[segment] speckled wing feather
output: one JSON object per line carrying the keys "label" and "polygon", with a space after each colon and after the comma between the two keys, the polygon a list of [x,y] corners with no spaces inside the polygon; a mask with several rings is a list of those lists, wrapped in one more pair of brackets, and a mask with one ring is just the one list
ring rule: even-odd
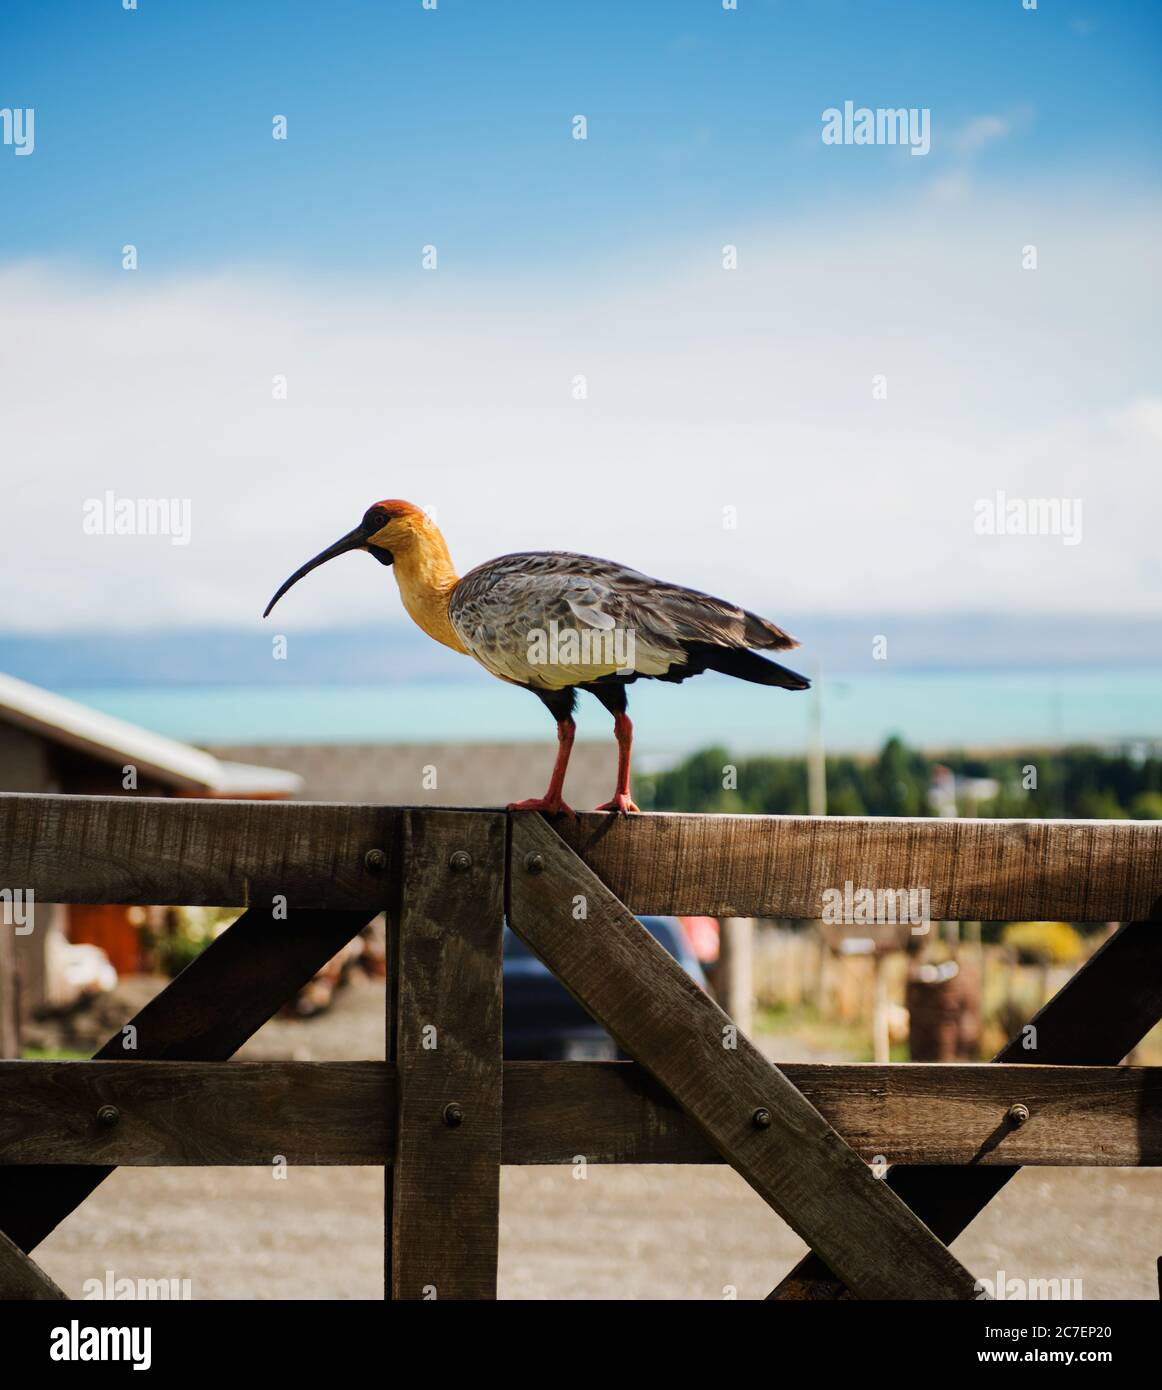
{"label": "speckled wing feather", "polygon": [[[568,552],[529,552],[504,556],[475,568],[456,584],[447,610],[452,626],[473,656],[492,673],[505,680],[546,689],[558,689],[618,675],[680,679],[683,672],[707,669],[697,656],[707,648],[780,650],[797,646],[796,641],[772,623],[714,596],[655,579],[614,562]],[[554,630],[606,635],[633,634],[631,667],[595,658],[592,653],[612,650],[612,643],[593,641],[583,662],[535,660],[537,634],[550,633]],[[624,641],[617,650],[624,656]]]}

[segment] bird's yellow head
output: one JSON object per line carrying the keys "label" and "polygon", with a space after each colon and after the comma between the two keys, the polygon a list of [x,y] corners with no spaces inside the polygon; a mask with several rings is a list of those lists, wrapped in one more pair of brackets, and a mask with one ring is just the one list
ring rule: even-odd
{"label": "bird's yellow head", "polygon": [[421,508],[401,499],[388,499],[372,504],[355,528],[302,566],[281,585],[268,605],[263,616],[267,616],[284,593],[308,573],[332,558],[351,550],[365,550],[384,565],[395,565],[405,601],[411,611],[410,598],[413,592],[424,587],[445,588],[456,581],[442,536],[432,520]]}
{"label": "bird's yellow head", "polygon": [[391,564],[396,556],[411,552],[417,545],[423,547],[439,534],[427,513],[412,503],[399,499],[387,499],[371,505],[360,523],[366,537],[366,548],[385,564]]}

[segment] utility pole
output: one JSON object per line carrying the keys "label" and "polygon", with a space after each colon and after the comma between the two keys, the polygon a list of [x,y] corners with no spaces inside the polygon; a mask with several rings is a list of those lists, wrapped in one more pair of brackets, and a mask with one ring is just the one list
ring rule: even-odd
{"label": "utility pole", "polygon": [[807,761],[808,789],[808,812],[812,815],[825,816],[827,811],[826,775],[823,727],[821,664],[816,659],[813,669]]}
{"label": "utility pole", "polygon": [[753,978],[755,925],[754,918],[731,917],[722,919],[720,925],[720,953],[715,983],[719,994],[719,1003],[741,1032],[749,1036],[752,1032],[754,1017],[754,982]]}
{"label": "utility pole", "polygon": [[872,956],[873,976],[873,998],[872,1019],[873,1061],[880,1064],[890,1062],[889,1005],[887,978],[888,950],[876,949]]}
{"label": "utility pole", "polygon": [[0,1059],[17,1059],[21,1056],[19,1017],[19,995],[16,966],[17,956],[12,923],[0,913]]}

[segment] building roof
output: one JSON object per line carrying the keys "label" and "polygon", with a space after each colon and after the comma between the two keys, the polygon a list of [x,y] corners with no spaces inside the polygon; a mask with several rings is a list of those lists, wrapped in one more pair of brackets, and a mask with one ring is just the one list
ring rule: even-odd
{"label": "building roof", "polygon": [[[294,770],[304,779],[304,799],[379,804],[497,807],[543,791],[557,754],[556,741],[533,742],[374,744],[213,744],[213,751],[221,757]],[[595,806],[609,797],[615,779],[617,751],[612,737],[589,742],[578,738],[570,761],[566,792],[569,802],[579,809]]]}
{"label": "building roof", "polygon": [[0,674],[0,720],[104,762],[133,766],[171,788],[217,796],[290,796],[302,789],[303,779],[296,773],[273,768],[223,760],[189,744],[152,732],[11,676]]}

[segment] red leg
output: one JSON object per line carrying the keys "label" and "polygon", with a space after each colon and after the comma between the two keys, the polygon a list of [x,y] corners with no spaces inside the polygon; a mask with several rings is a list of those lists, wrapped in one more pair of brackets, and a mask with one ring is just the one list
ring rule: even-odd
{"label": "red leg", "polygon": [[563,801],[562,792],[568,763],[575,736],[575,722],[570,717],[558,722],[558,751],[547,792],[543,798],[534,798],[508,805],[508,810],[540,811],[552,815],[563,813],[572,817],[576,813]]}
{"label": "red leg", "polygon": [[630,767],[633,727],[628,715],[623,712],[614,715],[614,730],[618,745],[618,764],[617,787],[613,798],[595,809],[619,812],[623,814],[639,812],[640,808],[633,802],[630,793]]}

